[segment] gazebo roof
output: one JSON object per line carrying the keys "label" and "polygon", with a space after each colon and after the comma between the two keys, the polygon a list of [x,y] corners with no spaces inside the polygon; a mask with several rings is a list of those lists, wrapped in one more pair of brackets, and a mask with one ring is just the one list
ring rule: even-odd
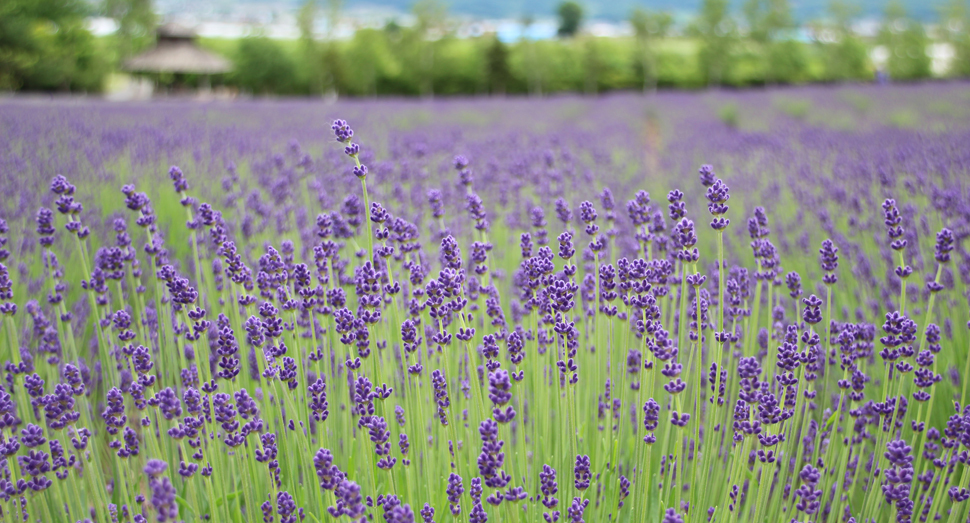
{"label": "gazebo roof", "polygon": [[223,57],[198,47],[195,42],[195,34],[192,30],[179,25],[170,23],[160,26],[157,31],[157,42],[156,47],[124,61],[123,68],[128,72],[157,72],[203,74],[215,74],[229,72],[232,68],[231,63]]}
{"label": "gazebo roof", "polygon": [[196,33],[191,28],[175,23],[171,22],[162,25],[157,28],[156,33],[160,39],[168,38],[175,39],[187,39],[191,40],[196,38]]}

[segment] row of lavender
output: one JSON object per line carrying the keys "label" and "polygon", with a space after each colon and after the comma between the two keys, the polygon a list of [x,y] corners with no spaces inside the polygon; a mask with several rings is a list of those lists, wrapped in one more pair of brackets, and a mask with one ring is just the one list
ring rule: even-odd
{"label": "row of lavender", "polygon": [[[29,193],[4,227],[4,331],[8,378],[3,399],[4,517],[50,521],[169,520],[272,521],[379,518],[396,522],[420,520],[722,521],[967,519],[969,426],[965,385],[968,258],[961,244],[968,231],[966,189],[968,135],[959,129],[925,136],[888,129],[843,134],[793,124],[770,135],[704,127],[658,131],[655,122],[605,118],[565,134],[411,132],[375,137],[377,148],[361,147],[344,121],[332,125],[340,147],[322,143],[315,158],[293,141],[284,153],[260,156],[215,124],[172,141],[156,130],[102,135],[103,147],[84,151],[103,179],[113,170],[150,172],[171,157],[199,168],[226,160],[197,149],[204,140],[239,159],[218,184],[167,167],[175,192],[150,177],[117,190],[97,180],[56,177],[46,195]],[[49,127],[54,158],[79,152]],[[699,149],[716,159],[721,180],[708,165],[693,179]],[[2,160],[38,154],[14,145]],[[140,158],[147,137],[160,137],[157,149]],[[617,116],[630,104],[605,101]]]}

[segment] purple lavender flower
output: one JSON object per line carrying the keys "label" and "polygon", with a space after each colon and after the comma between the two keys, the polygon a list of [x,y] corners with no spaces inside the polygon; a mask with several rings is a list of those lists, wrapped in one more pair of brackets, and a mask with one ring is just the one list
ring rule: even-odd
{"label": "purple lavender flower", "polygon": [[567,201],[561,197],[556,200],[555,205],[557,215],[558,219],[562,222],[564,228],[568,226],[572,219],[572,212]]}
{"label": "purple lavender flower", "polygon": [[450,473],[448,480],[448,485],[446,490],[451,511],[454,516],[460,515],[461,511],[460,500],[461,496],[464,492],[464,488],[462,482],[462,478],[454,473]]}
{"label": "purple lavender flower", "polygon": [[802,302],[805,308],[802,312],[803,320],[810,325],[814,325],[822,321],[821,305],[823,304],[822,300],[813,294],[808,298],[803,299]]}
{"label": "purple lavender flower", "polygon": [[277,512],[280,517],[280,523],[297,523],[297,509],[296,504],[293,498],[289,493],[283,491],[278,493],[276,501],[277,505]]}
{"label": "purple lavender flower", "polygon": [[434,508],[427,503],[426,502],[420,513],[422,517],[423,523],[434,523],[434,516],[435,512]]}
{"label": "purple lavender flower", "polygon": [[479,471],[487,486],[496,489],[500,489],[507,486],[511,479],[503,469],[505,455],[502,449],[504,442],[498,439],[498,425],[496,421],[491,419],[486,419],[480,423],[479,432],[482,442],[482,451],[479,455],[477,462]]}
{"label": "purple lavender flower", "polygon": [[320,488],[324,490],[334,490],[344,480],[344,475],[333,462],[333,456],[329,450],[321,448],[317,452],[314,457],[314,465],[319,482]]}
{"label": "purple lavender flower", "polygon": [[370,439],[375,445],[375,452],[379,458],[376,465],[379,469],[390,471],[396,463],[397,459],[390,456],[390,451],[391,445],[389,441],[390,435],[386,421],[383,417],[377,416],[370,416],[367,426]]}
{"label": "purple lavender flower", "polygon": [[704,164],[698,170],[700,178],[701,184],[705,187],[710,187],[715,184],[716,177],[713,166],[708,164]]}
{"label": "purple lavender flower", "polygon": [[666,509],[662,523],[684,523],[683,518],[672,508]]}
{"label": "purple lavender flower", "polygon": [[590,486],[591,477],[590,466],[590,460],[588,455],[577,455],[574,468],[574,485],[577,490],[584,491]]}
{"label": "purple lavender flower", "polygon": [[944,264],[950,261],[950,253],[954,247],[954,236],[951,230],[947,228],[943,228],[936,236],[935,253],[935,260],[939,263]]}
{"label": "purple lavender flower", "polygon": [[[723,231],[730,224],[730,220],[723,217],[729,208],[726,203],[730,198],[729,190],[726,184],[720,179],[716,179],[709,185],[706,193],[706,197],[709,202],[708,209],[714,218],[710,226],[717,231]],[[710,175],[713,176],[712,170]]]}
{"label": "purple lavender flower", "polygon": [[512,399],[511,388],[511,384],[508,372],[503,369],[498,369],[494,372],[490,372],[488,377],[489,379],[489,399],[498,407],[504,406]]}
{"label": "purple lavender flower", "polygon": [[168,477],[161,477],[167,466],[165,463],[159,460],[149,460],[145,468],[145,472],[149,475],[149,486],[151,489],[151,503],[157,515],[157,521],[161,522],[174,521],[178,518],[179,511],[176,499],[176,491]]}
{"label": "purple lavender flower", "polygon": [[886,199],[882,205],[884,212],[885,218],[884,222],[887,228],[887,233],[893,250],[899,251],[903,249],[907,246],[907,240],[903,238],[904,231],[901,226],[902,218],[894,199]]}
{"label": "purple lavender flower", "polygon": [[168,173],[170,178],[173,182],[174,188],[177,193],[183,193],[188,190],[188,184],[181,169],[176,166],[171,166]]}
{"label": "purple lavender flower", "polygon": [[340,482],[335,489],[336,505],[328,508],[328,511],[335,519],[345,515],[349,517],[351,521],[361,520],[365,514],[366,509],[363,503],[359,485],[351,481],[345,479]]}
{"label": "purple lavender flower", "polygon": [[582,499],[578,497],[574,497],[570,505],[567,510],[567,513],[570,519],[571,523],[585,523],[583,516],[585,510],[590,503],[590,499]]}
{"label": "purple lavender flower", "polygon": [[481,503],[477,503],[473,508],[469,516],[470,523],[487,523],[488,519],[487,514],[484,510]]}
{"label": "purple lavender flower", "polygon": [[553,511],[550,513],[544,513],[544,516],[547,521],[554,521],[558,519],[559,515],[559,511],[555,510],[558,505],[558,498],[555,497],[558,492],[558,485],[556,481],[556,473],[555,469],[548,465],[543,465],[543,469],[540,473],[540,479],[541,485],[540,489],[543,497],[541,503],[548,509]]}
{"label": "purple lavender flower", "polygon": [[822,270],[826,272],[823,278],[823,282],[828,285],[833,284],[837,282],[837,276],[834,272],[837,270],[839,257],[837,253],[839,249],[835,245],[830,239],[826,239],[822,243],[819,251],[820,255],[820,261]]}
{"label": "purple lavender flower", "polygon": [[885,472],[886,484],[882,485],[882,491],[887,503],[891,505],[895,503],[897,511],[897,521],[908,521],[913,511],[913,502],[910,498],[910,488],[914,474],[912,448],[901,440],[894,440],[887,443],[887,450],[884,454],[890,465]]}
{"label": "purple lavender flower", "polygon": [[437,412],[440,423],[444,426],[448,426],[447,410],[450,405],[450,401],[447,388],[447,383],[443,374],[439,369],[432,372],[432,380],[437,408]]}

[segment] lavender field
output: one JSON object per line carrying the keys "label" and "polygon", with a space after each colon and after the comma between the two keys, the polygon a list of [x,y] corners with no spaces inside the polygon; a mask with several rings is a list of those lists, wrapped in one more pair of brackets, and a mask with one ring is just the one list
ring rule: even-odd
{"label": "lavender field", "polygon": [[0,98],[0,343],[4,368],[0,400],[0,495],[1,521],[432,522],[970,522],[970,286],[970,83],[858,86],[583,97],[414,101],[257,101],[203,104],[185,101],[121,104],[72,98]]}

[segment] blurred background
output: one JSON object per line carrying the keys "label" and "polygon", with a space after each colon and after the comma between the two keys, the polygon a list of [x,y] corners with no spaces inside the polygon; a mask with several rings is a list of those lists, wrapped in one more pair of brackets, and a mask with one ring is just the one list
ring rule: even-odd
{"label": "blurred background", "polygon": [[652,92],[658,89],[696,89],[712,86],[738,87],[837,82],[903,82],[970,77],[970,0],[530,0],[417,0],[69,0],[0,0],[0,93],[63,92],[97,94],[118,100],[168,96],[227,98],[256,96],[371,97],[375,96],[534,95],[573,92],[593,94],[619,90]]}

